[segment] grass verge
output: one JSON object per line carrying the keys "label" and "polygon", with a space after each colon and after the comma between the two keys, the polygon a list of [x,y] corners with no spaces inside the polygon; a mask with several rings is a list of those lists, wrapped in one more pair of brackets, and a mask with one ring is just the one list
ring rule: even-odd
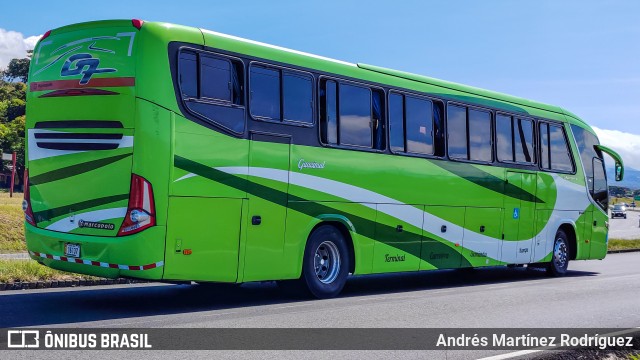
{"label": "grass verge", "polygon": [[87,275],[75,274],[65,272],[52,269],[42,265],[32,260],[24,260],[0,259],[0,283],[27,282],[36,281],[59,280],[93,279],[94,280],[99,278]]}
{"label": "grass verge", "polygon": [[26,245],[24,239],[24,227],[23,223],[24,219],[21,203],[23,197],[22,193],[14,193],[13,198],[10,198],[8,193],[0,192],[0,253],[9,253],[22,252],[26,251]]}
{"label": "grass verge", "polygon": [[608,251],[636,249],[640,249],[640,239],[631,240],[617,239],[610,239],[608,245]]}

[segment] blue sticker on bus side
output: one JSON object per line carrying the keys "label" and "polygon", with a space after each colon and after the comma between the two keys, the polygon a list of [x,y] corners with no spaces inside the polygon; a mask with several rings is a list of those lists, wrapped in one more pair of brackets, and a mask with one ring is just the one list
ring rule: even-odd
{"label": "blue sticker on bus side", "polygon": [[519,217],[519,208],[514,208],[513,215],[513,219],[518,219]]}

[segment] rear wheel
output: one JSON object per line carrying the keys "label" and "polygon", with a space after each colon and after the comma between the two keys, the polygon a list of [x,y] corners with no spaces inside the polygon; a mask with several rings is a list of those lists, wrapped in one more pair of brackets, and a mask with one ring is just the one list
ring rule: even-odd
{"label": "rear wheel", "polygon": [[559,229],[556,234],[553,249],[552,258],[551,262],[547,266],[547,273],[552,276],[562,276],[566,274],[568,266],[569,260],[569,243],[568,238],[566,234],[563,230]]}
{"label": "rear wheel", "polygon": [[341,292],[346,282],[350,266],[349,261],[349,251],[344,237],[340,231],[331,225],[323,225],[314,230],[308,239],[304,254],[302,271],[302,275],[299,280],[282,282],[281,284],[287,291],[291,292],[292,288],[299,287],[307,291],[307,293],[321,299],[335,297]]}

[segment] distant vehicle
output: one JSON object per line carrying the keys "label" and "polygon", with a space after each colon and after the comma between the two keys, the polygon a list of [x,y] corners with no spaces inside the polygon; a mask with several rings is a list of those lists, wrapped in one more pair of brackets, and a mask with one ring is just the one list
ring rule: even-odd
{"label": "distant vehicle", "polygon": [[611,212],[611,218],[622,217],[625,219],[627,218],[626,210],[626,206],[625,206],[621,204],[617,204],[619,205],[614,205],[614,206]]}

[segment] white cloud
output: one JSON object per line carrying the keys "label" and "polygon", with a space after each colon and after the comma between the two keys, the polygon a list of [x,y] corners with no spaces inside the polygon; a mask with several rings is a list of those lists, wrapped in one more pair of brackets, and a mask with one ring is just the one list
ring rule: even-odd
{"label": "white cloud", "polygon": [[611,148],[620,154],[624,161],[625,167],[636,169],[640,169],[640,135],[614,130],[607,130],[594,127],[593,128],[598,136],[601,144]]}
{"label": "white cloud", "polygon": [[33,49],[41,35],[36,36],[32,36],[25,38],[23,34],[15,31],[10,31],[0,28],[0,69],[6,68],[12,58],[24,58],[29,50]]}

